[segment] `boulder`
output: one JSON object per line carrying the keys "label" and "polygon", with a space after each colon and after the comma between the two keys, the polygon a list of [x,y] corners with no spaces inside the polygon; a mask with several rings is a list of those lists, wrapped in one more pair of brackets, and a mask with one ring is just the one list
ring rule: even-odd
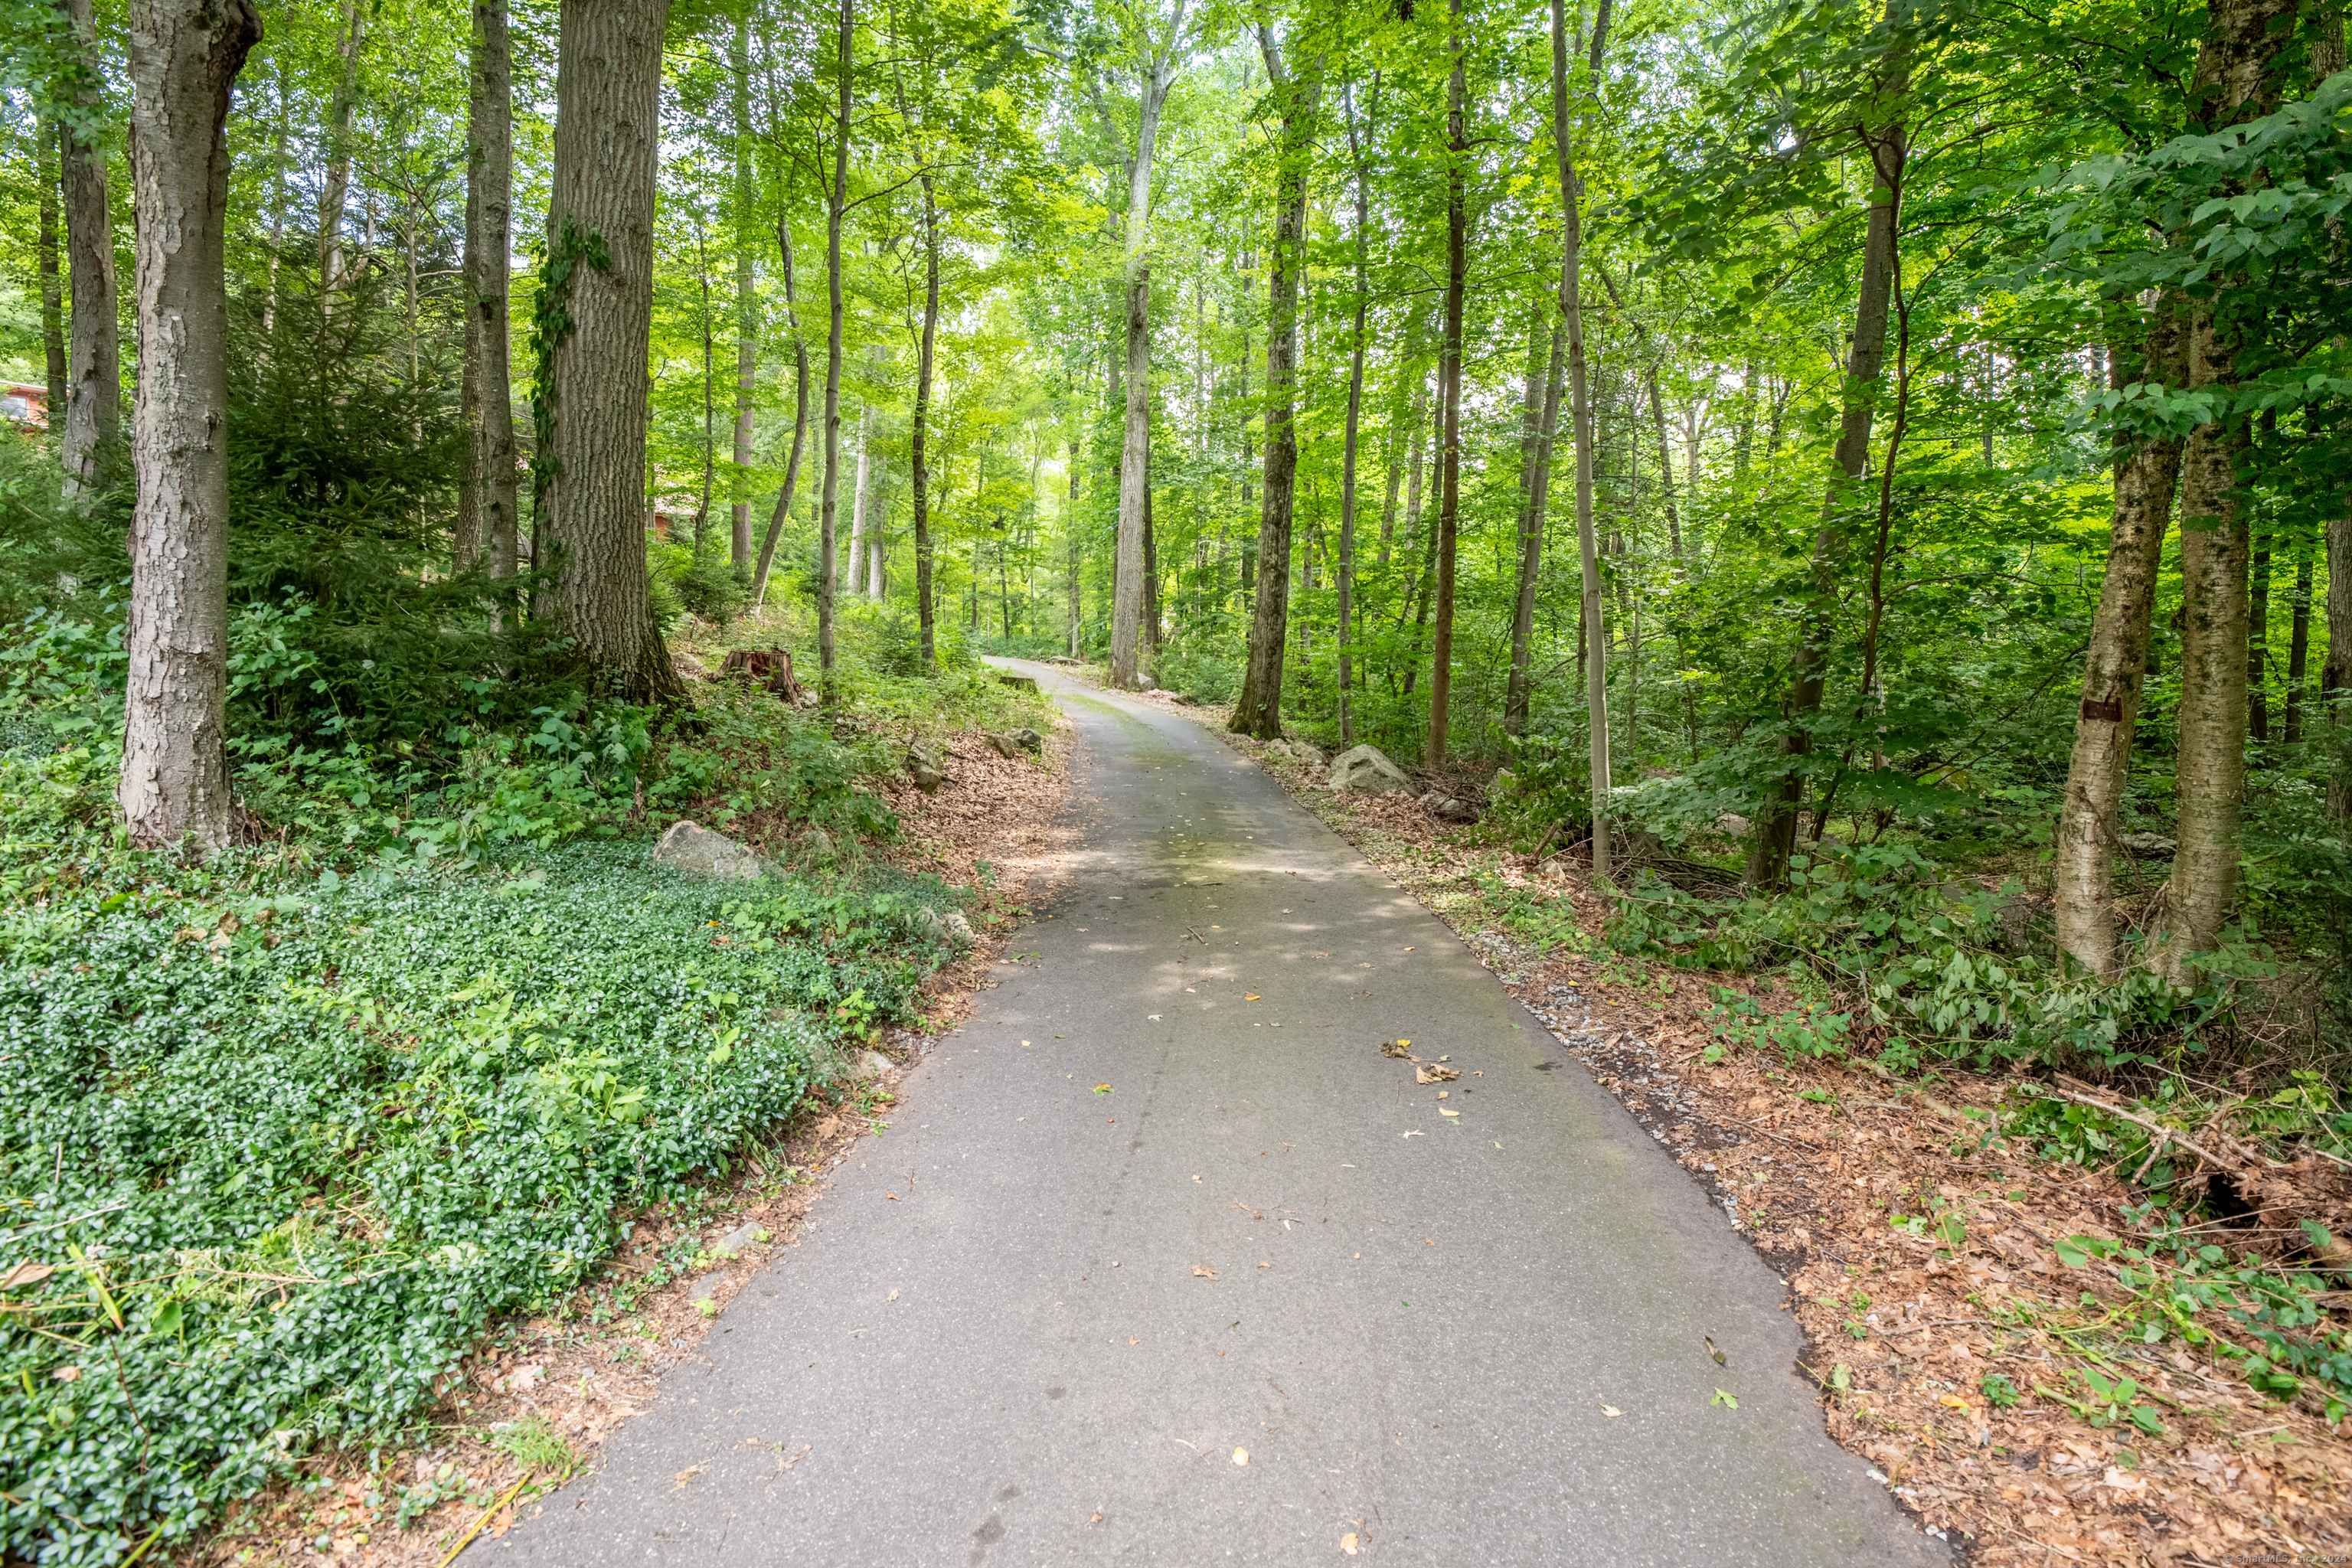
{"label": "boulder", "polygon": [[1477,815],[1475,808],[1465,801],[1433,791],[1422,796],[1419,803],[1435,816],[1445,820],[1460,822],[1475,821]]}
{"label": "boulder", "polygon": [[975,938],[967,918],[961,910],[948,910],[945,913],[925,905],[916,911],[912,922],[924,936],[943,945],[961,947],[969,946]]}
{"label": "boulder", "polygon": [[1006,671],[999,671],[997,677],[998,683],[1035,693],[1038,689],[1036,679],[1031,676]]}
{"label": "boulder", "polygon": [[1411,784],[1405,774],[1376,747],[1364,743],[1340,754],[1331,762],[1325,786],[1336,793],[1412,794]]}
{"label": "boulder", "polygon": [[878,1052],[869,1049],[860,1052],[852,1065],[851,1077],[857,1081],[870,1081],[888,1084],[896,1079],[898,1070],[894,1063]]}
{"label": "boulder", "polygon": [[909,742],[904,764],[917,786],[925,794],[935,793],[946,781],[943,765],[943,750],[931,742],[918,741]]}
{"label": "boulder", "polygon": [[1016,760],[1021,754],[1023,748],[1021,742],[1013,735],[983,730],[981,733],[988,744],[1003,757],[1008,760]]}
{"label": "boulder", "polygon": [[754,879],[762,875],[764,868],[757,854],[747,847],[690,821],[681,819],[666,831],[653,852],[653,863],[697,875],[721,879]]}
{"label": "boulder", "polygon": [[1044,739],[1041,732],[1032,727],[1025,726],[1011,733],[1011,738],[1024,750],[1034,755],[1041,755]]}
{"label": "boulder", "polygon": [[1310,742],[1300,739],[1278,739],[1265,747],[1267,756],[1294,761],[1311,767],[1320,768],[1327,765],[1327,760],[1322,752]]}

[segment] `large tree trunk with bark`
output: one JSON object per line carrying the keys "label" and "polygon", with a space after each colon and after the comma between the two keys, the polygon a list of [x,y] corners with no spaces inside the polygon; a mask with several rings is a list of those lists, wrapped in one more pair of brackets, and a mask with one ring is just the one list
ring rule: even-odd
{"label": "large tree trunk with bark", "polygon": [[1272,84],[1281,101],[1282,127],[1272,270],[1269,277],[1265,405],[1265,439],[1255,590],[1244,682],[1228,729],[1266,740],[1280,738],[1297,448],[1295,423],[1299,282],[1305,267],[1304,245],[1308,174],[1320,79],[1319,57],[1297,72],[1285,69],[1279,45],[1270,28],[1261,24],[1258,37]]}
{"label": "large tree trunk with bark", "polygon": [[[2237,889],[2248,712],[2247,671],[2250,519],[2239,481],[2239,459],[2249,443],[2245,417],[2232,409],[2221,421],[2192,431],[2183,450],[2180,487],[2183,643],[2176,790],[2177,847],[2156,959],[2159,972],[2179,984],[2191,979],[2195,958],[2217,946]],[[2192,89],[2192,121],[2208,134],[2274,109],[2282,84],[2277,62],[2292,40],[2298,0],[2212,0]],[[2243,279],[2221,275],[2187,325],[2188,385],[2219,394],[2226,405],[2235,396],[2245,313],[2232,307]]]}
{"label": "large tree trunk with bark", "polygon": [[[1794,843],[1806,780],[1799,759],[1813,750],[1811,722],[1821,708],[1838,601],[1838,576],[1845,556],[1844,521],[1868,465],[1877,391],[1884,370],[1888,321],[1898,260],[1900,208],[1908,148],[1906,127],[1898,120],[1872,128],[1863,135],[1874,171],[1853,332],[1845,370],[1840,437],[1812,558],[1811,593],[1783,711],[1788,727],[1777,746],[1783,763],[1780,777],[1748,859],[1745,879],[1755,886],[1776,887],[1784,879]],[[1886,97],[1900,98],[1908,83],[1898,64],[1877,89]]]}
{"label": "large tree trunk with bark", "polygon": [[[66,397],[58,446],[68,495],[102,486],[121,437],[121,377],[115,257],[104,149],[68,122],[61,124],[61,170],[71,303]],[[98,58],[90,0],[58,0],[68,16],[78,53],[76,97],[85,110],[96,111]]]}
{"label": "large tree trunk with bark", "polygon": [[1355,218],[1352,278],[1354,294],[1350,337],[1349,389],[1343,441],[1343,476],[1337,574],[1338,669],[1338,714],[1340,747],[1353,746],[1353,626],[1356,565],[1358,466],[1368,332],[1369,287],[1368,261],[1369,183],[1364,144],[1367,137],[1376,135],[1380,77],[1373,73],[1366,125],[1359,127],[1350,91],[1347,98],[1347,124],[1354,174]]}
{"label": "large tree trunk with bark", "polygon": [[551,353],[551,424],[546,452],[551,470],[544,502],[558,558],[550,606],[596,689],[631,701],[682,702],[685,693],[651,616],[646,564],[645,487],[648,362],[660,77],[667,0],[562,0],[554,167],[550,218],[551,260],[575,258],[561,303],[573,325]]}
{"label": "large tree trunk with bark", "polygon": [[[2093,626],[2066,787],[2056,833],[2054,879],[2058,946],[2103,982],[2116,977],[2120,962],[2112,909],[2112,859],[2145,673],[2159,564],[2180,463],[2181,443],[2176,438],[2126,436],[2116,440],[2110,553]],[[2119,343],[2112,363],[2111,383],[2154,382],[2168,386],[2181,385],[2179,302],[2168,295],[2159,301],[2138,366],[2128,365]]]}
{"label": "large tree trunk with bark", "polygon": [[1444,428],[1439,453],[1439,502],[1436,532],[1435,595],[1428,735],[1424,758],[1433,768],[1444,762],[1450,721],[1450,693],[1459,512],[1460,414],[1466,270],[1466,92],[1465,46],[1461,31],[1461,0],[1454,0],[1447,119],[1447,267],[1439,379]]}
{"label": "large tree trunk with bark", "polygon": [[131,0],[130,60],[133,86],[131,168],[137,227],[135,286],[141,369],[132,447],[138,489],[129,540],[133,582],[127,622],[124,734],[118,798],[133,842],[159,847],[190,840],[208,851],[230,841],[234,825],[225,747],[227,616],[226,304],[223,258],[230,159],[224,130],[236,79],[262,27],[252,0]]}
{"label": "large tree trunk with bark", "polygon": [[508,0],[475,0],[468,114],[468,175],[464,267],[467,300],[465,388],[467,441],[455,561],[461,571],[480,559],[490,577],[504,578],[514,574],[519,539],[517,456],[511,402],[509,279],[511,246],[511,75]]}
{"label": "large tree trunk with bark", "polygon": [[761,542],[753,572],[752,604],[762,605],[776,549],[796,493],[808,426],[810,376],[806,346],[797,317],[796,281],[789,217],[780,214],[777,224],[777,237],[787,326],[791,337],[795,374],[794,424],[784,478]]}
{"label": "large tree trunk with bark", "polygon": [[2337,822],[2352,820],[2352,507],[2340,502],[2326,525],[2326,541],[2328,583],[2325,619],[2329,645],[2320,678],[2320,699],[2334,739],[2336,759],[2329,785],[2327,814]]}

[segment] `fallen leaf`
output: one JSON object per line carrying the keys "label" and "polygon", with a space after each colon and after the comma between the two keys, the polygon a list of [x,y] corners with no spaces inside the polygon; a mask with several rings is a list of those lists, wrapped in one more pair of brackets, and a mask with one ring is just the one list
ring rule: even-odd
{"label": "fallen leaf", "polygon": [[1415,1063],[1415,1079],[1417,1084],[1427,1084],[1456,1080],[1461,1076],[1458,1070],[1442,1065]]}
{"label": "fallen leaf", "polygon": [[1244,1001],[1254,1001],[1261,999],[1257,994],[1245,994]]}
{"label": "fallen leaf", "polygon": [[1457,1110],[1449,1107],[1439,1107],[1440,1115],[1450,1118],[1458,1118],[1461,1113]]}
{"label": "fallen leaf", "polygon": [[1938,1397],[1937,1403],[1956,1409],[1965,1411],[1969,1408],[1969,1401],[1959,1396],[1948,1394]]}
{"label": "fallen leaf", "polygon": [[1099,1512],[1093,1512],[1087,1522],[1090,1524],[1097,1524],[1102,1521],[1104,1516]]}
{"label": "fallen leaf", "polygon": [[890,1201],[899,1201],[898,1195],[894,1193],[886,1193],[886,1197]]}
{"label": "fallen leaf", "polygon": [[1718,1405],[1737,1410],[1738,1406],[1738,1397],[1717,1387],[1710,1402],[1710,1406]]}
{"label": "fallen leaf", "polygon": [[1357,1555],[1359,1552],[1359,1543],[1357,1535],[1352,1532],[1343,1534],[1340,1540],[1340,1548],[1344,1553],[1352,1556]]}
{"label": "fallen leaf", "polygon": [[889,1294],[887,1300],[893,1302],[898,1299],[900,1292],[897,1289],[893,1289]]}
{"label": "fallen leaf", "polygon": [[1385,1057],[1395,1058],[1409,1058],[1410,1055],[1407,1042],[1398,1041],[1382,1042],[1380,1047],[1381,1054]]}
{"label": "fallen leaf", "polygon": [[1027,1047],[1031,1046],[1032,1042],[1025,1039],[1019,1042],[1020,1046],[1024,1047]]}
{"label": "fallen leaf", "polygon": [[1261,1268],[1270,1268],[1272,1266],[1270,1261],[1262,1261],[1256,1266]]}
{"label": "fallen leaf", "polygon": [[1246,1448],[1237,1447],[1233,1451],[1232,1461],[1236,1466],[1245,1467],[1249,1461],[1249,1458]]}
{"label": "fallen leaf", "polygon": [[676,1473],[673,1478],[673,1491],[680,1490],[693,1480],[704,1468],[703,1464],[698,1463]]}
{"label": "fallen leaf", "polygon": [[54,1380],[68,1384],[79,1380],[82,1374],[82,1369],[74,1365],[58,1367],[51,1374]]}
{"label": "fallen leaf", "polygon": [[1131,1337],[1129,1342],[1132,1346],[1139,1344],[1139,1340],[1136,1338]]}
{"label": "fallen leaf", "polygon": [[1416,1136],[1425,1136],[1424,1132],[1420,1130],[1412,1130],[1400,1134],[1401,1138],[1408,1139]]}
{"label": "fallen leaf", "polygon": [[1112,1086],[1107,1082],[1094,1086],[1093,1092],[1099,1094],[1106,1094],[1114,1092]]}
{"label": "fallen leaf", "polygon": [[0,1279],[0,1289],[10,1289],[40,1282],[55,1272],[54,1266],[28,1260],[18,1264],[9,1270],[5,1279]]}
{"label": "fallen leaf", "polygon": [[1605,1417],[1610,1418],[1616,1418],[1624,1413],[1617,1407],[1604,1404],[1601,1408]]}
{"label": "fallen leaf", "polygon": [[1724,1353],[1715,1344],[1710,1336],[1703,1336],[1704,1342],[1710,1356],[1718,1366],[1727,1365]]}
{"label": "fallen leaf", "polygon": [[800,1449],[788,1455],[780,1452],[778,1468],[779,1473],[788,1470],[812,1451],[810,1446],[803,1446]]}
{"label": "fallen leaf", "polygon": [[1192,1271],[1194,1277],[1206,1279],[1213,1280],[1219,1278],[1214,1270],[1205,1266],[1196,1265]]}

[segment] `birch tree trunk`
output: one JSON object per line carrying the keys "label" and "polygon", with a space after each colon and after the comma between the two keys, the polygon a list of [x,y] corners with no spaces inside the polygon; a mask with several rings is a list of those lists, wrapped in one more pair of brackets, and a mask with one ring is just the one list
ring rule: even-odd
{"label": "birch tree trunk", "polygon": [[[1557,174],[1563,209],[1563,249],[1559,299],[1566,331],[1575,466],[1575,510],[1580,565],[1580,647],[1586,688],[1593,879],[1604,884],[1612,874],[1612,849],[1607,808],[1612,778],[1605,657],[1607,644],[1593,505],[1594,432],[1581,306],[1581,183],[1575,167],[1570,121],[1565,0],[1551,0],[1551,107]],[[1590,68],[1597,76],[1610,23],[1611,0],[1601,0],[1590,47]]]}
{"label": "birch tree trunk", "polygon": [[468,114],[469,160],[464,268],[468,309],[466,326],[467,441],[456,563],[461,570],[474,563],[478,551],[493,579],[514,574],[519,540],[517,457],[511,399],[509,279],[511,244],[511,77],[508,0],[475,0]]}
{"label": "birch tree trunk", "polygon": [[1439,502],[1436,532],[1434,628],[1433,632],[1429,729],[1424,756],[1430,767],[1441,766],[1445,759],[1450,717],[1450,693],[1459,512],[1460,426],[1463,342],[1466,275],[1466,79],[1465,43],[1461,32],[1462,0],[1453,0],[1447,123],[1447,266],[1439,379],[1444,426],[1439,454]]}
{"label": "birch tree trunk", "polygon": [[132,443],[137,490],[129,542],[133,581],[127,623],[124,735],[118,797],[132,841],[153,847],[191,841],[206,853],[229,842],[235,826],[225,750],[227,606],[226,303],[223,257],[230,161],[224,130],[236,79],[263,29],[252,0],[131,0],[129,57],[133,87],[131,159],[136,216],[135,284],[141,371]]}
{"label": "birch tree trunk", "polygon": [[850,542],[845,566],[845,591],[855,596],[866,596],[866,515],[871,479],[870,446],[873,418],[871,406],[861,402],[860,421],[857,429],[857,454],[852,489]]}
{"label": "birch tree trunk", "polygon": [[[65,405],[58,445],[68,496],[102,486],[121,437],[121,363],[115,257],[105,151],[68,121],[61,123],[61,172],[71,305]],[[85,73],[74,94],[84,110],[97,112],[97,47],[90,0],[58,0],[76,40],[78,71]]]}
{"label": "birch tree trunk", "polygon": [[601,245],[604,266],[583,256],[570,272],[565,308],[573,329],[551,352],[552,424],[547,447],[553,471],[544,497],[557,558],[550,606],[596,689],[632,701],[682,702],[684,691],[652,618],[646,567],[645,489],[648,364],[660,76],[667,0],[563,0],[561,12],[554,166],[550,218],[551,253],[558,257]]}
{"label": "birch tree trunk", "polygon": [[[2217,946],[2238,885],[2248,713],[2249,518],[2237,471],[2249,437],[2242,415],[2231,409],[2221,421],[2192,431],[2182,452],[2180,487],[2183,644],[2176,788],[2177,847],[2156,960],[2159,973],[2178,984],[2191,980],[2195,957]],[[2193,121],[2208,133],[2269,111],[2279,97],[2278,59],[2292,41],[2297,0],[2212,0],[2192,89]],[[2245,330],[2241,279],[2217,275],[2212,294],[2198,303],[2186,331],[2188,383],[2192,390],[2214,389],[2227,405],[2237,391],[2240,337]]]}
{"label": "birch tree trunk", "polygon": [[[2062,951],[2103,982],[2115,979],[2120,963],[2112,910],[2112,857],[2145,675],[2153,602],[2181,456],[2178,438],[2125,439],[2117,441],[2110,553],[2094,622],[2066,788],[2055,836],[2055,935]],[[2127,365],[2119,353],[2111,363],[2112,385],[2147,381],[2176,387],[2181,381],[2179,302],[2168,296],[2158,304],[2139,366]]]}
{"label": "birch tree trunk", "polygon": [[1269,277],[1265,441],[1254,600],[1244,681],[1228,729],[1268,741],[1281,737],[1280,710],[1287,626],[1297,457],[1295,409],[1299,280],[1307,260],[1303,252],[1308,175],[1320,73],[1319,58],[1297,75],[1286,68],[1278,42],[1268,26],[1259,25],[1259,40],[1274,89],[1280,96],[1282,125],[1272,268]]}

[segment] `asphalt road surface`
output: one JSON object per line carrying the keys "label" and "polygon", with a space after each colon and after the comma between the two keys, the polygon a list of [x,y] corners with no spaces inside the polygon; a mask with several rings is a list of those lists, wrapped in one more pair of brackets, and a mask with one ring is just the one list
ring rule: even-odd
{"label": "asphalt road surface", "polygon": [[[1011,1563],[1906,1564],[1950,1561],[1826,1435],[1802,1377],[1782,1286],[1696,1185],[1441,924],[1203,728],[1024,665],[1075,719],[1081,741],[1069,810],[1082,827],[1059,898],[1011,943],[972,1019],[910,1072],[888,1131],[857,1145],[793,1247],[737,1298],[700,1353],[665,1376],[657,1401],[605,1443],[596,1470],[466,1562],[991,1568]],[[1463,1077],[1431,1086],[1378,1047],[1400,1037]]]}

